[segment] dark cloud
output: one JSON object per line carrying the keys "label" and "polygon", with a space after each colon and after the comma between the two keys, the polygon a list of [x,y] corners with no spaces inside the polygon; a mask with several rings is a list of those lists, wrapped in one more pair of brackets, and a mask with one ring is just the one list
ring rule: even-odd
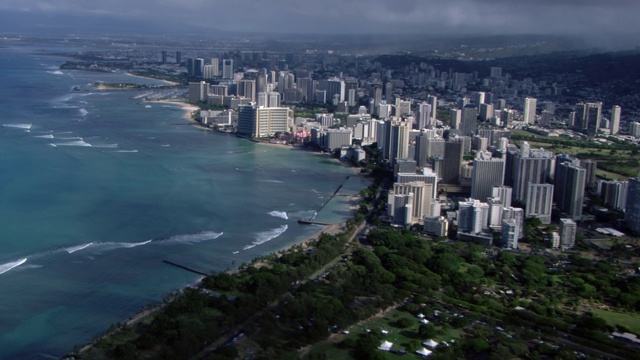
{"label": "dark cloud", "polygon": [[18,0],[0,4],[0,13],[20,13],[36,22],[40,19],[58,19],[62,25],[68,17],[87,18],[134,22],[157,25],[162,31],[162,24],[181,24],[202,29],[257,32],[328,33],[476,33],[497,34],[524,33],[562,33],[575,34],[613,32],[640,32],[640,26],[636,16],[640,13],[640,1],[634,0],[465,0],[265,0],[117,0],[101,1],[79,0],[59,0],[52,2],[41,0]]}

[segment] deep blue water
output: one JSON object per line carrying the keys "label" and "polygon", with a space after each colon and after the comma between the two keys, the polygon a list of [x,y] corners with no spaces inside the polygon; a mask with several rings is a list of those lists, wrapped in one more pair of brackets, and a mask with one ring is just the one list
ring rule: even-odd
{"label": "deep blue water", "polygon": [[[131,317],[145,305],[159,301],[168,294],[197,280],[199,276],[162,263],[166,259],[206,272],[223,270],[296,243],[318,231],[320,227],[297,224],[298,218],[308,218],[317,212],[352,171],[336,163],[304,152],[259,145],[232,136],[200,130],[184,123],[183,111],[173,105],[141,103],[136,97],[144,91],[96,91],[92,84],[98,81],[151,83],[155,82],[119,74],[56,70],[63,60],[28,47],[0,48],[0,359],[37,359],[62,355],[104,332],[111,325]],[[345,209],[338,209],[336,215],[345,214]]]}

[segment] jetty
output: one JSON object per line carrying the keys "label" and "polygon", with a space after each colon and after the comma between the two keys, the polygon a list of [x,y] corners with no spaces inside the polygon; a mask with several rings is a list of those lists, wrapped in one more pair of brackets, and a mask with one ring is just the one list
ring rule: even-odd
{"label": "jetty", "polygon": [[332,223],[322,222],[311,220],[306,220],[300,219],[299,218],[298,223],[303,224],[311,224],[327,226],[332,225],[336,225]]}
{"label": "jetty", "polygon": [[199,275],[205,276],[209,276],[209,274],[205,273],[199,271],[188,267],[183,265],[178,264],[168,260],[163,260],[164,263],[180,268]]}

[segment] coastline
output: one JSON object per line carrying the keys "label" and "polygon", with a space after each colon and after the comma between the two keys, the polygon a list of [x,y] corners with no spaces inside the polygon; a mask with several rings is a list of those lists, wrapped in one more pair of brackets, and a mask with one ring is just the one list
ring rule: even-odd
{"label": "coastline", "polygon": [[138,78],[149,79],[161,82],[167,85],[172,85],[176,86],[181,84],[174,82],[166,80],[149,77],[142,76],[133,74],[129,72],[125,72],[125,74],[129,76]]}

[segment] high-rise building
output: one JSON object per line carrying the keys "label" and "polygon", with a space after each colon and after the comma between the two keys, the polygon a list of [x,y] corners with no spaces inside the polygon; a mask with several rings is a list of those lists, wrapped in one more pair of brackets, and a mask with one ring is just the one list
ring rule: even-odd
{"label": "high-rise building", "polygon": [[206,101],[208,96],[209,84],[204,81],[198,82],[189,82],[188,98],[190,103],[197,103],[201,101]]}
{"label": "high-rise building", "polygon": [[576,123],[579,123],[579,128],[585,131],[590,135],[596,135],[599,129],[602,117],[602,102],[598,102],[594,103],[582,103],[578,104],[578,111],[576,114]]}
{"label": "high-rise building", "polygon": [[180,51],[176,51],[176,64],[178,64],[178,65],[182,63],[182,52]]}
{"label": "high-rise building", "polygon": [[610,134],[613,135],[617,134],[619,131],[621,112],[621,107],[618,105],[614,105],[611,111],[610,128]]}
{"label": "high-rise building", "polygon": [[390,208],[394,208],[397,206],[392,205],[396,195],[404,195],[413,194],[413,201],[411,207],[410,219],[412,224],[418,223],[422,224],[425,216],[431,216],[431,203],[433,199],[432,195],[433,191],[433,184],[429,184],[419,181],[414,182],[402,183],[394,183],[394,187],[392,191],[389,192],[388,199]]}
{"label": "high-rise building", "polygon": [[489,121],[494,115],[494,109],[493,104],[489,104],[483,103],[481,104],[480,105],[480,119],[483,121]]}
{"label": "high-rise building", "polygon": [[397,175],[397,183],[422,182],[432,185],[432,192],[431,197],[435,199],[437,196],[437,189],[438,179],[437,174],[430,169],[424,169],[422,175],[414,172],[410,173],[400,172]]}
{"label": "high-rise building", "polygon": [[508,207],[503,207],[503,220],[515,220],[516,223],[519,230],[518,229],[519,238],[524,237],[523,229],[524,223],[524,211],[522,208]]}
{"label": "high-rise building", "polygon": [[214,77],[218,77],[219,75],[219,58],[211,58],[211,66],[212,76]]}
{"label": "high-rise building", "polygon": [[389,136],[390,136],[390,145],[388,155],[391,165],[395,165],[396,160],[401,159],[407,159],[409,154],[409,135],[411,128],[410,124],[405,121],[393,121],[391,125]]}
{"label": "high-rise building", "polygon": [[525,205],[525,216],[528,218],[534,217],[540,219],[543,224],[551,224],[551,215],[553,199],[553,194],[554,186],[550,184],[543,184],[529,183]]}
{"label": "high-rise building", "polygon": [[471,197],[484,202],[488,200],[486,199],[492,196],[492,188],[503,185],[505,163],[503,158],[492,158],[490,152],[478,152],[474,161],[472,180]]}
{"label": "high-rise building", "polygon": [[490,77],[494,78],[498,78],[502,76],[502,68],[500,67],[490,67]]}
{"label": "high-rise building", "polygon": [[631,122],[629,126],[630,128],[630,135],[636,138],[640,138],[640,123],[638,122]]}
{"label": "high-rise building", "polygon": [[460,141],[447,141],[445,144],[445,148],[443,165],[442,178],[442,183],[447,184],[459,184],[460,180],[460,170],[462,162],[463,156],[463,143]]}
{"label": "high-rise building", "polygon": [[561,218],[560,221],[560,229],[559,227],[560,235],[561,249],[565,250],[573,248],[575,245],[575,240],[577,229],[577,225],[572,219],[568,218]]}
{"label": "high-rise building", "polygon": [[436,121],[437,117],[437,111],[438,101],[436,96],[429,95],[427,98],[427,102],[430,106],[431,104],[431,121],[434,122]]}
{"label": "high-rise building", "polygon": [[591,189],[595,188],[596,184],[596,179],[597,161],[591,160],[592,159],[587,159],[580,162],[580,166],[586,170],[586,174],[585,185],[586,188]]}
{"label": "high-rise building", "polygon": [[450,112],[450,127],[453,129],[459,129],[461,128],[462,116],[462,111],[459,109],[451,109]]}
{"label": "high-rise building", "polygon": [[167,64],[167,51],[165,50],[164,49],[161,53],[161,63],[163,64]]}
{"label": "high-rise building", "polygon": [[462,122],[460,128],[462,134],[465,135],[474,134],[478,127],[477,122],[478,114],[478,110],[475,105],[471,104],[465,106],[462,110]]}
{"label": "high-rise building", "polygon": [[257,138],[273,136],[276,132],[290,132],[293,121],[293,110],[286,108],[258,108],[255,103],[238,106],[238,126],[237,133],[246,136],[253,138]]}
{"label": "high-rise building", "polygon": [[471,233],[477,234],[488,228],[489,209],[489,205],[476,199],[468,199],[465,201],[459,201],[458,220],[458,232]]}
{"label": "high-rise building", "polygon": [[480,108],[480,105],[485,103],[485,92],[474,92],[472,100],[474,104],[475,104],[477,108]]}
{"label": "high-rise building", "polygon": [[523,114],[523,121],[527,124],[534,124],[535,122],[537,99],[528,97],[524,99]]}
{"label": "high-rise building", "polygon": [[613,181],[602,181],[601,186],[601,196],[605,205],[609,205],[614,209],[620,211],[625,211],[627,198],[628,188],[628,181],[619,181],[615,180]]}
{"label": "high-rise building", "polygon": [[345,83],[343,80],[336,78],[331,78],[333,79],[321,80],[319,81],[317,89],[320,90],[325,90],[326,92],[327,99],[333,99],[334,95],[339,95],[339,102],[343,102],[345,98]]}
{"label": "high-rise building", "polygon": [[503,207],[511,207],[512,197],[512,188],[508,186],[500,186],[496,187],[492,187],[492,198],[497,199],[501,201],[503,205]]}
{"label": "high-rise building", "polygon": [[423,168],[427,166],[428,160],[434,157],[444,157],[445,140],[441,138],[430,137],[426,134],[422,134],[416,137],[416,151],[415,155],[417,166]]}
{"label": "high-rise building", "polygon": [[431,105],[427,103],[420,103],[418,106],[418,110],[417,129],[422,129],[433,126],[432,125],[431,110]]}
{"label": "high-rise building", "polygon": [[628,228],[637,233],[640,233],[640,178],[630,178],[628,182],[628,186],[626,202],[625,213],[625,222]]}
{"label": "high-rise building", "polygon": [[255,102],[256,98],[256,85],[255,80],[250,80],[244,79],[242,80],[238,80],[237,84],[236,93],[239,96],[241,96],[251,100],[251,102]]}
{"label": "high-rise building", "polygon": [[550,174],[550,166],[553,156],[552,152],[540,149],[536,150],[530,150],[528,142],[524,142],[521,147],[520,152],[515,158],[513,171],[514,199],[521,202],[526,201],[527,187],[529,183],[533,183],[538,184],[545,183]]}
{"label": "high-rise building", "polygon": [[561,212],[568,214],[572,219],[577,220],[581,219],[582,213],[582,208],[584,200],[584,193],[586,177],[586,170],[570,162],[563,162],[557,166],[555,177],[555,190],[554,195],[557,206]]}
{"label": "high-rise building", "polygon": [[223,59],[222,66],[222,78],[225,79],[233,79],[234,77],[234,69],[233,60],[231,59]]}
{"label": "high-rise building", "polygon": [[520,236],[519,231],[518,225],[516,220],[509,219],[502,221],[502,229],[501,234],[503,247],[510,249],[518,249],[518,240]]}

